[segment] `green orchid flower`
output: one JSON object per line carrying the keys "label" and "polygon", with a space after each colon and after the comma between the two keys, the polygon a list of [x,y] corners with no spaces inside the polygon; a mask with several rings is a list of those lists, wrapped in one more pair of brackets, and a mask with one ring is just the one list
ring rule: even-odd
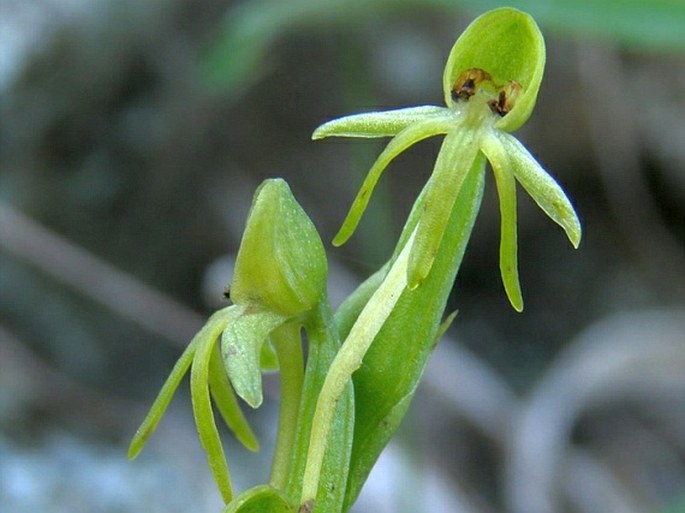
{"label": "green orchid flower", "polygon": [[[262,404],[262,371],[277,369],[283,363],[282,373],[294,384],[288,388],[297,392],[301,372],[302,358],[299,332],[309,313],[316,308],[325,296],[327,267],[323,245],[313,224],[294,198],[287,184],[281,178],[264,181],[256,191],[237,257],[233,279],[229,291],[233,304],[214,313],[182,353],[129,446],[128,458],[135,458],[158,425],[183,377],[190,370],[191,401],[199,438],[206,453],[209,466],[224,501],[229,504],[233,496],[229,470],[214,418],[212,399],[225,423],[247,449],[255,451],[260,447],[242,412],[236,395],[255,409]],[[295,399],[284,396],[291,406],[300,399],[297,393]]]}
{"label": "green orchid flower", "polygon": [[425,208],[420,218],[407,269],[407,280],[410,290],[418,287],[428,275],[443,238],[449,215],[469,171],[481,154],[491,163],[500,200],[501,222],[500,267],[504,288],[513,307],[519,312],[524,308],[518,275],[516,215],[516,181],[518,181],[544,212],[563,228],[572,245],[577,248],[581,238],[581,226],[573,207],[562,189],[517,139],[509,133],[519,128],[529,117],[535,104],[545,65],[544,40],[534,20],[527,14],[511,8],[500,8],[488,12],[473,21],[456,42],[450,53],[443,76],[445,107],[423,106],[352,115],[327,122],[314,131],[312,139],[335,136],[364,138],[394,136],[372,166],[341,228],[332,243],[340,246],[353,234],[383,171],[394,158],[413,144],[435,135],[445,135],[444,140],[426,189]]}

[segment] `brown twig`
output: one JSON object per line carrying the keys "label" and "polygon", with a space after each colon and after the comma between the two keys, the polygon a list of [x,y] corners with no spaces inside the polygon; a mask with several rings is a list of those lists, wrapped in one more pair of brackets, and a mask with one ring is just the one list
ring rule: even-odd
{"label": "brown twig", "polygon": [[50,276],[62,282],[147,330],[184,347],[203,324],[203,317],[192,310],[81,248],[24,215],[6,203],[0,202],[0,248],[31,264]]}

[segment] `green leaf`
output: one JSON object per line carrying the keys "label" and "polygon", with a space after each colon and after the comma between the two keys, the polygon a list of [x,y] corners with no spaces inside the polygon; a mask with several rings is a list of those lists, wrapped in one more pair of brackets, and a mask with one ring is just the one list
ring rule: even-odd
{"label": "green leaf", "polygon": [[162,387],[145,418],[136,432],[129,446],[128,456],[131,460],[136,457],[142,449],[147,440],[155,430],[173,397],[174,393],[192,362],[198,345],[208,338],[218,337],[217,328],[225,324],[228,312],[236,307],[231,306],[223,309],[213,314],[202,329],[195,335],[176,363]]}
{"label": "green leaf", "polygon": [[270,332],[289,319],[281,314],[268,311],[257,311],[253,312],[246,310],[225,328],[222,335],[221,350],[226,371],[236,394],[244,400],[253,408],[258,408],[262,402],[262,387],[261,362],[262,346],[266,343]]}
{"label": "green leaf", "polygon": [[[272,48],[279,37],[290,32],[319,31],[324,23],[329,27],[351,28],[354,34],[359,34],[359,19],[374,17],[382,22],[385,17],[395,17],[399,9],[405,14],[414,12],[416,8],[431,9],[440,14],[453,15],[456,3],[452,0],[345,0],[288,0],[253,0],[236,4],[226,12],[226,20],[201,63],[205,82],[229,93],[234,101],[251,85],[267,76],[274,68]],[[680,0],[541,0],[510,0],[509,5],[529,12],[546,31],[565,35],[574,41],[592,39],[626,46],[637,52],[681,52],[685,47],[685,4]],[[498,0],[462,0],[459,5],[465,9],[479,12],[502,4]]]}
{"label": "green leaf", "polygon": [[240,494],[226,506],[223,513],[297,513],[297,507],[289,502],[288,498],[280,491],[268,485],[259,485],[248,490]]}
{"label": "green leaf", "polygon": [[339,137],[348,137],[371,138],[393,136],[417,121],[425,120],[429,116],[444,117],[446,108],[437,106],[419,106],[385,111],[356,114],[335,119],[325,123],[317,128],[312,135],[313,140],[334,136]]}
{"label": "green leaf", "polygon": [[479,68],[489,73],[496,83],[503,85],[510,81],[515,80],[524,88],[511,111],[496,123],[495,127],[508,131],[513,131],[520,127],[529,117],[534,107],[543,74],[545,61],[545,49],[543,37],[531,16],[515,9],[505,7],[486,12],[472,22],[457,40],[449,55],[443,76],[443,88],[445,101],[448,106],[453,107],[452,87],[461,73],[471,68]]}
{"label": "green leaf", "polygon": [[334,246],[339,246],[346,242],[354,232],[367,206],[374,189],[383,171],[394,158],[410,146],[424,139],[440,133],[448,132],[450,118],[442,116],[440,117],[424,119],[406,127],[394,137],[379,156],[369,171],[365,180],[353,203],[343,224],[333,241]]}
{"label": "green leaf", "polygon": [[611,46],[624,45],[639,53],[650,51],[672,52],[685,50],[685,4],[680,0],[652,0],[648,2],[641,0],[575,0],[571,3],[567,0],[518,0],[510,2],[512,6],[517,7],[530,13],[547,32],[562,33],[577,41],[609,41]]}
{"label": "green leaf", "polygon": [[290,317],[312,309],[325,293],[327,276],[327,263],[323,245],[312,222],[294,198],[286,182],[281,179],[264,180],[256,192],[236,260],[233,280],[230,289],[231,300],[236,304],[247,305],[260,310],[269,310]]}
{"label": "green leaf", "polygon": [[[438,336],[446,325],[440,321],[457,271],[459,267],[479,209],[483,193],[485,159],[480,153],[466,175],[456,202],[452,202],[447,228],[430,273],[422,285],[414,290],[405,289],[395,307],[365,355],[362,365],[353,375],[355,398],[355,429],[345,503],[345,511],[353,504],[379,455],[399,425],[414,394]],[[354,308],[362,308],[363,298],[374,284],[372,280],[362,290],[357,301],[344,305],[336,316],[340,316],[341,324],[348,324],[345,319],[354,316]],[[409,219],[415,219],[425,203],[420,199],[426,197],[426,188],[415,205]],[[398,245],[405,242],[412,223],[408,223]]]}
{"label": "green leaf", "polygon": [[582,234],[582,228],[574,208],[561,187],[540,165],[535,159],[517,139],[508,134],[499,132],[494,134],[501,144],[506,154],[515,177],[543,211],[554,221],[563,228],[570,242],[576,248],[580,245]]}
{"label": "green leaf", "polygon": [[362,309],[377,289],[380,284],[386,276],[390,262],[388,262],[358,286],[356,290],[346,298],[335,313],[335,320],[339,330],[340,338],[344,340],[347,336]]}
{"label": "green leaf", "polygon": [[259,444],[257,439],[244,416],[237,399],[226,374],[223,364],[219,347],[215,344],[209,367],[209,386],[212,397],[225,423],[234,434],[239,441],[248,449],[252,451],[259,451]]}

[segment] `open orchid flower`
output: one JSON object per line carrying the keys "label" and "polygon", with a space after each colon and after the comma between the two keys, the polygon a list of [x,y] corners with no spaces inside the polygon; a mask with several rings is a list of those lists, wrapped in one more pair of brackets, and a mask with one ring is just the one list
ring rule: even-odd
{"label": "open orchid flower", "polygon": [[467,174],[481,153],[485,155],[493,170],[500,201],[501,221],[500,265],[504,288],[513,307],[519,312],[524,308],[518,276],[516,219],[516,180],[520,183],[544,212],[564,229],[572,245],[577,248],[581,238],[581,226],[573,207],[561,188],[517,139],[508,133],[517,129],[528,119],[535,104],[545,65],[545,50],[543,38],[535,22],[529,15],[511,8],[500,8],[486,13],[475,20],[458,39],[450,53],[443,76],[445,107],[423,106],[348,116],[327,122],[313,132],[313,139],[335,136],[350,137],[375,137],[394,136],[372,166],[333,244],[341,245],[351,236],[359,222],[381,173],[397,155],[419,141],[435,135],[445,135],[444,140],[426,189],[425,207],[418,224],[415,241],[410,253],[407,274],[408,285],[412,289],[420,285],[429,273],[442,240],[449,215]]}

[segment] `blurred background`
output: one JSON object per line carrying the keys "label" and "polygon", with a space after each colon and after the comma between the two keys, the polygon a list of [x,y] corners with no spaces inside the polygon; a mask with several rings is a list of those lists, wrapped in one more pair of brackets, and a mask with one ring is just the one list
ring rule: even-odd
{"label": "blurred background", "polygon": [[[151,442],[135,462],[125,460],[127,443],[183,347],[208,314],[219,307],[254,189],[265,177],[284,176],[327,242],[333,237],[362,179],[385,141],[340,140],[310,141],[311,131],[324,121],[347,113],[442,102],[441,71],[452,43],[472,18],[490,8],[508,4],[533,13],[547,39],[548,66],[534,116],[517,135],[567,190],[585,227],[581,248],[573,252],[564,235],[523,193],[519,195],[520,272],[527,309],[519,315],[510,308],[498,277],[499,212],[489,176],[486,197],[448,308],[460,312],[429,368],[406,421],[370,479],[355,512],[591,513],[685,513],[685,2],[681,0],[297,0],[0,0],[0,511],[4,512],[146,512],[221,511],[221,505],[195,435],[185,384]],[[331,249],[331,296],[338,301],[387,258],[412,202],[429,174],[440,140],[418,143],[389,167],[357,234],[343,248]],[[250,454],[226,436],[230,464],[239,490],[266,479],[277,408],[278,379],[271,377],[265,407],[249,415],[264,445],[261,454]]]}

